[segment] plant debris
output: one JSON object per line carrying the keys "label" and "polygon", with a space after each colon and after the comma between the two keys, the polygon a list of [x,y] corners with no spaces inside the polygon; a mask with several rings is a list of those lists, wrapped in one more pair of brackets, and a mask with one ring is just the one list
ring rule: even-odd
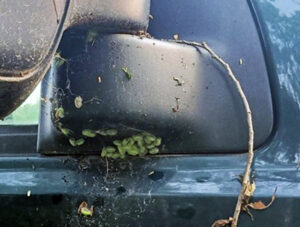
{"label": "plant debris", "polygon": [[98,37],[98,32],[92,29],[87,32],[86,41],[92,44],[92,46]]}
{"label": "plant debris", "polygon": [[123,67],[122,69],[125,74],[129,80],[132,79],[132,75],[129,71],[127,67]]}
{"label": "plant debris", "polygon": [[179,35],[178,34],[174,34],[173,36],[174,40],[179,40]]}
{"label": "plant debris", "polygon": [[88,206],[88,205],[84,200],[79,206],[78,210],[77,211],[78,214],[81,215],[88,216],[92,216],[94,211],[94,207],[92,205],[89,209]]}
{"label": "plant debris", "polygon": [[174,77],[173,76],[173,80],[176,81],[177,85],[176,83],[176,86],[182,86],[184,83],[184,81],[179,79],[180,78]]}
{"label": "plant debris", "polygon": [[152,37],[149,33],[144,30],[140,30],[135,33],[135,35],[140,36],[138,37],[142,39],[143,38],[152,38]]}
{"label": "plant debris", "polygon": [[267,208],[271,205],[274,200],[270,200],[272,201],[267,205],[266,205],[261,201],[250,203],[248,204],[248,208],[249,207],[255,210],[263,210]]}
{"label": "plant debris", "polygon": [[245,191],[247,191],[246,187],[247,187],[250,181],[251,175],[251,169],[254,157],[254,135],[252,115],[251,109],[246,96],[239,81],[234,74],[229,64],[223,59],[215,53],[213,49],[205,42],[200,43],[183,40],[169,40],[177,43],[184,44],[192,46],[196,48],[202,48],[206,50],[210,55],[214,59],[223,66],[223,68],[227,71],[227,75],[234,83],[240,97],[243,103],[246,115],[248,127],[248,156],[247,161],[244,172],[241,191],[240,191],[236,205],[234,213],[231,224],[231,227],[237,227],[239,216],[244,204],[245,200],[247,200],[247,196],[245,195]]}
{"label": "plant debris", "polygon": [[158,146],[160,146],[162,141],[161,138],[156,137],[153,135],[149,133],[144,132],[144,133],[137,134],[133,136],[125,138],[122,140],[114,140],[113,143],[114,146],[108,146],[103,148],[101,153],[101,157],[116,159],[120,158],[121,159],[125,159],[126,155],[133,156],[138,156],[142,157],[149,153],[149,154],[153,155],[158,153],[159,151]]}
{"label": "plant debris", "polygon": [[62,57],[61,56],[59,52],[57,52],[54,56],[54,64],[57,68],[63,65],[66,61],[66,59]]}
{"label": "plant debris", "polygon": [[233,219],[234,218],[230,217],[227,219],[221,219],[214,222],[211,227],[224,227],[229,226]]}
{"label": "plant debris", "polygon": [[59,20],[60,22],[58,15],[57,9],[56,5],[55,0],[52,0],[52,1],[54,8],[55,11],[57,24],[59,24]]}
{"label": "plant debris", "polygon": [[177,106],[172,108],[172,109],[174,113],[179,111],[179,100],[180,98],[175,97],[176,105]]}
{"label": "plant debris", "polygon": [[262,210],[266,209],[272,205],[275,200],[276,196],[275,197],[277,189],[276,187],[275,190],[271,198],[271,201],[266,205],[261,201],[254,202],[247,204],[247,207],[249,207],[255,210]]}
{"label": "plant debris", "polygon": [[154,171],[152,171],[148,173],[148,176],[150,176],[154,174]]}
{"label": "plant debris", "polygon": [[82,106],[83,101],[81,97],[82,96],[76,96],[74,100],[74,104],[76,108],[80,109]]}
{"label": "plant debris", "polygon": [[241,57],[239,60],[239,64],[242,65],[243,63],[243,59]]}
{"label": "plant debris", "polygon": [[245,188],[244,195],[247,197],[252,197],[254,193],[254,192],[256,189],[256,185],[254,181],[253,182],[252,184],[248,183]]}

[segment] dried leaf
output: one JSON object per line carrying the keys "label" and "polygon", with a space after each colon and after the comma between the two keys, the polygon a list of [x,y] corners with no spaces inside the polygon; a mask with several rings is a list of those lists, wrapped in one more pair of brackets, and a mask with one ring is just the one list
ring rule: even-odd
{"label": "dried leaf", "polygon": [[253,182],[252,184],[247,184],[246,189],[245,187],[244,195],[248,197],[252,197],[254,193],[254,192],[256,189],[256,185],[254,181]]}
{"label": "dried leaf", "polygon": [[224,227],[229,226],[229,225],[232,221],[233,220],[232,217],[227,218],[229,219],[221,219],[214,222],[211,227]]}
{"label": "dried leaf", "polygon": [[257,201],[259,202],[256,202],[248,204],[248,206],[252,208],[253,209],[258,210],[262,210],[267,208],[265,204],[261,201]]}
{"label": "dried leaf", "polygon": [[275,199],[275,196],[277,189],[276,187],[275,190],[271,198],[271,201],[266,205],[261,201],[250,203],[247,205],[251,208],[255,210],[262,210],[266,209],[271,206]]}

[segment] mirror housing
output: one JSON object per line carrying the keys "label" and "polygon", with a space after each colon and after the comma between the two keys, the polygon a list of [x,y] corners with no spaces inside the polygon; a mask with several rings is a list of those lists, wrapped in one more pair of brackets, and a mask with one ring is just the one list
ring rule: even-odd
{"label": "mirror housing", "polygon": [[2,119],[16,109],[30,94],[49,69],[64,31],[68,29],[92,29],[110,32],[114,33],[119,32],[133,33],[140,30],[146,30],[148,25],[148,18],[150,7],[150,0],[88,0],[84,1],[80,0],[52,0],[48,1],[32,0],[11,0],[0,2],[0,30],[1,34],[0,49],[0,119]]}

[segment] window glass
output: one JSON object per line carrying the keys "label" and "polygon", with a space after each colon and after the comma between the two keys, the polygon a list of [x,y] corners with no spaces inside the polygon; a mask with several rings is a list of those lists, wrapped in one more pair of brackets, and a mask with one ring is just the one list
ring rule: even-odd
{"label": "window glass", "polygon": [[0,125],[29,125],[38,124],[40,108],[40,95],[41,85],[39,84],[35,89],[31,95],[27,98],[21,106],[17,108],[14,112],[9,115],[2,121],[0,119]]}

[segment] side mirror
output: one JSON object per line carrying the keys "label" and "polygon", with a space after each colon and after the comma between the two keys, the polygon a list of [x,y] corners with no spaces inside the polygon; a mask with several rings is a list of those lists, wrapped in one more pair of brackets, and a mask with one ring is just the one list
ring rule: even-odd
{"label": "side mirror", "polygon": [[150,6],[150,0],[84,0],[49,0],[45,1],[35,0],[10,0],[10,1],[0,1],[0,32],[1,36],[0,43],[0,119],[2,119],[17,108],[29,95],[46,73],[50,66],[59,44],[63,33],[67,29],[93,29],[115,33],[133,33],[140,30],[146,30],[148,25],[148,18]]}

